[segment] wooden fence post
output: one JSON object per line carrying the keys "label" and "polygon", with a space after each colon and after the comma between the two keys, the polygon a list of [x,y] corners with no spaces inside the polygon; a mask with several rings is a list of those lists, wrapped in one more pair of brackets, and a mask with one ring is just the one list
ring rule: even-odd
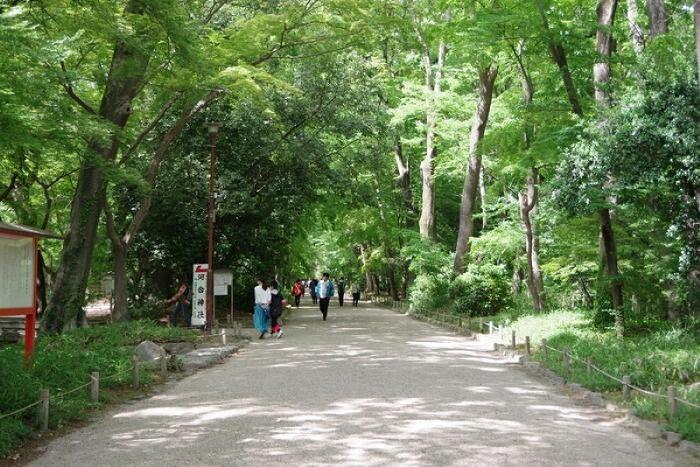
{"label": "wooden fence post", "polygon": [[91,400],[94,404],[99,401],[99,372],[95,371],[96,372],[92,372],[90,390],[90,394]]}
{"label": "wooden fence post", "polygon": [[133,355],[132,358],[132,385],[134,389],[138,389],[140,386],[140,363],[137,356]]}
{"label": "wooden fence post", "polygon": [[564,347],[563,352],[563,367],[566,380],[569,376],[569,349]]}
{"label": "wooden fence post", "polygon": [[221,341],[222,345],[226,345],[227,343],[226,329],[222,329],[221,332]]}
{"label": "wooden fence post", "polygon": [[516,347],[516,332],[514,329],[512,332],[512,348],[515,349]]}
{"label": "wooden fence post", "polygon": [[531,349],[530,336],[526,336],[525,340],[526,352],[527,356],[531,355]]}
{"label": "wooden fence post", "polygon": [[47,431],[49,423],[49,402],[50,398],[49,393],[49,389],[42,389],[40,399],[41,399],[40,410],[40,431]]}
{"label": "wooden fence post", "polygon": [[623,383],[623,397],[625,401],[629,401],[631,396],[630,393],[630,385],[631,381],[629,375],[624,375],[622,379]]}
{"label": "wooden fence post", "polygon": [[548,358],[547,339],[543,338],[541,341],[541,345],[545,360]]}
{"label": "wooden fence post", "polygon": [[668,396],[669,410],[669,414],[670,418],[674,418],[677,413],[676,386],[668,386]]}
{"label": "wooden fence post", "polygon": [[586,360],[587,368],[587,375],[590,376],[592,375],[592,357],[590,356],[588,356]]}

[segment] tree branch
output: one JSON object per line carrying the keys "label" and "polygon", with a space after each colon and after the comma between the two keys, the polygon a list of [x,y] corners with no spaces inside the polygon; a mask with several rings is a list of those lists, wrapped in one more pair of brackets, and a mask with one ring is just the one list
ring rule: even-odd
{"label": "tree branch", "polygon": [[154,187],[160,166],[165,157],[170,146],[180,135],[187,124],[195,115],[204,109],[224,92],[218,88],[217,90],[212,90],[192,107],[183,109],[176,123],[164,134],[158,146],[154,152],[145,177],[149,190],[142,200],[125,233],[122,240],[124,244],[129,245],[137,231],[139,230],[149,211],[152,203],[152,188]]}
{"label": "tree branch", "polygon": [[0,195],[0,201],[2,201],[10,195],[12,191],[16,188],[16,184],[18,177],[19,176],[17,172],[13,172],[11,179],[11,180],[8,186]]}
{"label": "tree branch", "polygon": [[72,87],[68,82],[67,77],[67,72],[64,61],[60,61],[60,65],[62,70],[64,74],[61,84],[69,96],[85,110],[89,113],[93,115],[97,114],[93,108],[79,97],[74,91]]}
{"label": "tree branch", "polygon": [[109,206],[109,203],[105,196],[103,204],[103,209],[105,216],[106,229],[109,237],[112,243],[116,246],[122,247],[122,242],[116,229],[113,215]]}
{"label": "tree branch", "polygon": [[124,164],[128,161],[145,138],[156,126],[162,119],[166,113],[183,94],[181,91],[177,91],[163,106],[155,117],[142,131],[137,137],[120,161],[120,164]]}

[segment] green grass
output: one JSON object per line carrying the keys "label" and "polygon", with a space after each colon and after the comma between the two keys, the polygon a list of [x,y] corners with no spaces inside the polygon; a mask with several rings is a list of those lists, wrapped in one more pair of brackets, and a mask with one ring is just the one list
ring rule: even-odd
{"label": "green grass", "polygon": [[[518,343],[523,343],[525,336],[530,336],[534,353],[533,358],[561,376],[565,376],[562,354],[550,351],[545,355],[540,345],[541,339],[547,339],[548,346],[562,350],[567,347],[573,355],[584,361],[590,356],[594,365],[619,379],[629,374],[632,384],[659,394],[666,394],[669,384],[677,387],[679,397],[700,405],[700,391],[691,392],[687,389],[691,384],[700,380],[700,339],[694,327],[675,327],[667,322],[645,323],[644,330],[623,339],[617,338],[611,330],[595,329],[584,312],[568,310],[539,314],[527,314],[507,312],[485,320],[505,326],[503,339],[506,344],[511,343],[511,331],[515,330]],[[623,404],[634,408],[639,416],[660,421],[669,429],[679,433],[689,440],[700,441],[700,409],[691,408],[679,403],[677,417],[669,418],[667,399],[638,396],[635,392],[631,402]],[[615,398],[619,396],[621,384],[594,371],[589,375],[585,364],[572,360],[568,379],[590,389],[608,393]]]}
{"label": "green grass", "polygon": [[[8,413],[37,401],[41,390],[46,388],[51,391],[49,427],[55,427],[83,417],[96,405],[88,400],[87,389],[63,396],[64,392],[88,382],[93,371],[100,371],[100,386],[106,390],[126,387],[131,382],[130,361],[134,346],[144,340],[151,340],[155,342],[182,341],[194,341],[197,335],[195,331],[160,326],[144,321],[131,322],[77,330],[58,335],[44,336],[37,341],[35,357],[28,368],[24,366],[21,345],[0,347],[0,414]],[[36,408],[32,408],[20,414],[0,420],[0,458],[5,455],[35,429],[38,422]],[[148,385],[152,380],[151,372],[143,371],[141,377],[142,384]],[[120,376],[105,379],[116,374]]]}

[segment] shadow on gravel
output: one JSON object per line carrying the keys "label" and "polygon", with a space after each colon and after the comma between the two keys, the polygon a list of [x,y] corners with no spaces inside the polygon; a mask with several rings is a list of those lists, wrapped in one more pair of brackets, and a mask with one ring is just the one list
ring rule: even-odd
{"label": "shadow on gravel", "polygon": [[[115,435],[113,451],[162,449],[193,448],[211,438],[228,437],[228,448],[210,452],[208,460],[216,464],[239,463],[248,464],[328,462],[379,465],[396,462],[406,465],[433,463],[481,464],[540,463],[545,459],[577,459],[577,465],[586,465],[585,458],[594,459],[590,444],[605,445],[614,424],[599,409],[565,406],[566,398],[554,394],[481,349],[471,340],[426,327],[422,335],[411,334],[409,339],[395,327],[405,325],[390,315],[381,323],[385,328],[377,329],[377,323],[360,311],[356,317],[331,318],[324,329],[319,329],[318,316],[307,314],[295,317],[286,332],[291,337],[297,332],[339,335],[339,341],[301,347],[290,337],[256,343],[259,347],[245,355],[247,367],[260,369],[269,385],[287,385],[284,392],[293,394],[292,400],[274,399],[275,388],[265,389],[265,397],[257,397],[245,390],[246,378],[259,373],[247,372],[234,381],[240,384],[231,395],[221,394],[221,388],[202,387],[197,399],[162,396],[162,406],[116,413],[115,418],[138,420],[140,429]],[[315,378],[297,382],[294,375],[301,371]],[[304,391],[319,395],[318,404],[313,402]],[[209,377],[216,378],[218,372],[233,370],[213,369]],[[583,445],[567,442],[581,438],[588,440]]]}

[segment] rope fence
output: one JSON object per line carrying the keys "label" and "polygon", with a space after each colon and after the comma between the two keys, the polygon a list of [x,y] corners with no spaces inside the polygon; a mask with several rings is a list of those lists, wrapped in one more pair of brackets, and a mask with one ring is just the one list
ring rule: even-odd
{"label": "rope fence", "polygon": [[[131,361],[131,368],[126,369],[101,378],[99,372],[93,372],[90,377],[90,381],[69,390],[60,392],[56,394],[50,394],[49,389],[42,389],[40,399],[26,406],[5,414],[0,414],[0,420],[8,418],[22,413],[36,406],[40,406],[39,417],[39,423],[41,431],[46,431],[48,427],[50,400],[63,400],[64,397],[90,387],[89,394],[92,402],[99,402],[99,390],[100,382],[104,382],[131,373],[131,383],[133,388],[138,389],[140,385],[141,362],[136,356],[132,356]],[[168,370],[168,358],[166,354],[163,354],[152,361],[159,363],[161,376],[166,377]],[[204,341],[215,337],[221,339],[222,345],[226,345],[227,339],[226,329],[223,329],[220,333],[196,336],[200,340]]]}
{"label": "rope fence", "polygon": [[[667,394],[660,394],[631,384],[630,376],[626,375],[620,378],[593,364],[590,356],[585,360],[571,353],[569,349],[558,349],[548,345],[546,339],[542,339],[540,348],[547,360],[549,350],[562,356],[562,364],[567,379],[570,372],[571,362],[577,362],[585,365],[589,376],[594,371],[616,382],[622,386],[623,398],[628,402],[631,398],[631,391],[654,398],[667,400],[670,417],[675,417],[678,412],[678,404],[700,410],[700,405],[677,396],[677,388],[673,386],[667,386]],[[486,322],[482,319],[476,321],[469,317],[465,318],[445,313],[426,313],[413,310],[414,315],[457,326],[461,328],[473,329],[472,321],[476,322],[477,332],[482,333],[482,329],[487,334],[495,337],[498,343],[494,342],[494,346],[503,345],[505,328],[490,321]],[[510,346],[514,351],[519,344],[524,344],[528,356],[532,354],[530,337],[526,336],[524,340],[516,335],[516,331],[512,330]],[[403,302],[397,307],[403,309]]]}

